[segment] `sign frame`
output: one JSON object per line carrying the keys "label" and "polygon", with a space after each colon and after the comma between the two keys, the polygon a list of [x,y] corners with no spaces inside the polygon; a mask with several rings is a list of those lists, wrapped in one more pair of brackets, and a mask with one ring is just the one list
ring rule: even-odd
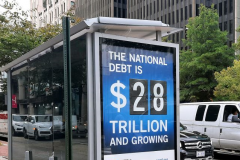
{"label": "sign frame", "polygon": [[175,56],[175,78],[175,93],[174,95],[176,108],[175,109],[175,133],[176,138],[175,141],[175,159],[180,160],[180,146],[179,148],[180,140],[180,135],[179,124],[179,91],[179,45],[177,44],[163,42],[157,41],[153,41],[142,39],[125,37],[96,32],[94,32],[93,35],[93,76],[94,80],[93,85],[94,91],[93,96],[94,104],[95,124],[94,129],[95,127],[95,136],[94,134],[95,143],[94,147],[95,151],[95,159],[98,160],[102,160],[102,139],[101,134],[102,130],[101,125],[102,127],[101,118],[102,113],[101,104],[102,106],[101,99],[101,79],[100,75],[101,71],[100,65],[101,67],[100,48],[99,49],[100,42],[100,38],[105,38],[117,40],[133,42],[166,47],[170,47],[175,48],[176,51]]}

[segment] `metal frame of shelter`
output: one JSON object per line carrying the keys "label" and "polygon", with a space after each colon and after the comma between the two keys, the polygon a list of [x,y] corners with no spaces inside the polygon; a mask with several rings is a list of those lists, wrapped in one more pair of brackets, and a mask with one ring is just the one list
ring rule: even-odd
{"label": "metal frame of shelter", "polygon": [[[177,57],[176,62],[176,71],[179,71],[179,61],[178,57],[179,51],[179,44],[161,42],[161,37],[182,31],[184,29],[170,27],[170,26],[159,21],[128,19],[117,18],[101,17],[89,19],[81,22],[70,29],[70,41],[86,34],[86,45],[87,51],[86,55],[87,59],[87,82],[88,124],[88,160],[101,160],[101,128],[101,124],[100,91],[100,86],[99,41],[99,37],[103,37],[128,41],[158,45],[176,48],[176,53]],[[12,121],[11,104],[11,70],[20,65],[25,61],[42,52],[45,52],[51,48],[56,48],[63,45],[63,34],[60,34],[38,47],[30,51],[24,55],[3,67],[0,70],[8,73],[7,81],[8,101],[8,118],[9,124],[8,128],[9,154],[9,159],[12,160],[12,142],[11,125]],[[179,122],[179,72],[176,72],[176,98],[176,105],[175,116],[176,124],[180,123]],[[180,151],[178,145],[180,143],[179,136],[179,125],[176,125],[176,152],[175,158],[180,159]]]}

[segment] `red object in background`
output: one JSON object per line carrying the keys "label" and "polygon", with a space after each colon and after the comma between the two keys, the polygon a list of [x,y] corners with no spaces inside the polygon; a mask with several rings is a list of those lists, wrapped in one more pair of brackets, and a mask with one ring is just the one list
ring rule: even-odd
{"label": "red object in background", "polygon": [[12,108],[17,108],[17,104],[16,95],[12,95]]}
{"label": "red object in background", "polygon": [[0,119],[8,119],[8,115],[6,114],[1,114],[0,112]]}

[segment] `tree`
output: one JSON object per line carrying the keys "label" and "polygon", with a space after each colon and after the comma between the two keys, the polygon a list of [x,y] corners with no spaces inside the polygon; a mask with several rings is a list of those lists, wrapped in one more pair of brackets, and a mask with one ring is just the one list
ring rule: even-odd
{"label": "tree", "polygon": [[[236,51],[240,51],[240,37],[238,37],[237,41],[234,45]],[[239,32],[240,32],[240,26],[239,26],[236,31]]]}
{"label": "tree", "polygon": [[239,101],[240,99],[240,80],[239,82],[240,76],[240,61],[235,59],[234,64],[232,67],[228,67],[219,72],[216,72],[215,75],[216,80],[218,83],[219,84],[215,87],[214,94],[215,95],[217,100],[224,100],[222,101],[230,100],[234,100]]}
{"label": "tree", "polygon": [[0,66],[3,66],[19,57],[36,47],[50,39],[55,36],[59,34],[62,30],[60,25],[55,25],[47,24],[46,27],[36,28],[34,24],[30,23],[32,22],[28,20],[28,12],[23,11],[15,1],[11,2],[11,3],[6,0],[2,0],[4,5],[0,6],[6,10],[0,17],[0,54]]}
{"label": "tree", "polygon": [[185,26],[188,28],[187,33],[187,38],[183,41],[185,45],[190,49],[186,50],[182,50],[180,54],[180,101],[210,101],[213,97],[213,91],[217,84],[213,74],[222,70],[222,69],[232,65],[234,58],[234,50],[226,45],[227,39],[227,32],[220,31],[218,23],[218,16],[217,12],[212,5],[211,8],[207,8],[201,4],[200,8],[200,15],[189,19],[189,23]]}

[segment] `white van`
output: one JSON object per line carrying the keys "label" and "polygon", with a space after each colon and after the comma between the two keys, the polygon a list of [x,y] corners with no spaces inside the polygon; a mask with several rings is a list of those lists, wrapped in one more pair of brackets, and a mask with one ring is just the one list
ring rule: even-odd
{"label": "white van", "polygon": [[[188,130],[193,131],[197,131],[204,134],[208,135],[211,139],[216,152],[224,153],[228,154],[228,153],[232,154],[237,153],[233,151],[240,151],[240,122],[227,122],[227,118],[234,109],[240,111],[240,102],[234,101],[223,101],[221,102],[206,102],[188,103],[184,103],[180,104],[180,122],[187,127]],[[236,116],[235,118],[239,120]]]}

